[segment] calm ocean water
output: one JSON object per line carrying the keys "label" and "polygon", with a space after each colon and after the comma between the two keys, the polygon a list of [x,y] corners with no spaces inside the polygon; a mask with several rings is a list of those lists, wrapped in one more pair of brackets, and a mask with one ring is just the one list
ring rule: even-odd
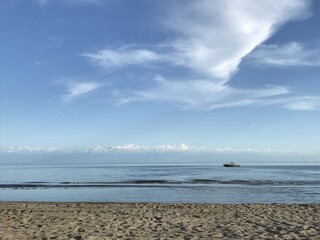
{"label": "calm ocean water", "polygon": [[29,166],[1,166],[0,173],[0,201],[86,201],[109,202],[173,202],[177,203],[186,202],[209,203],[320,203],[320,165],[308,166],[297,165],[293,166],[284,165],[264,166],[243,165],[239,168],[226,168],[220,165],[161,165],[157,166],[145,165],[108,165],[98,164],[94,165],[74,164],[75,165]]}

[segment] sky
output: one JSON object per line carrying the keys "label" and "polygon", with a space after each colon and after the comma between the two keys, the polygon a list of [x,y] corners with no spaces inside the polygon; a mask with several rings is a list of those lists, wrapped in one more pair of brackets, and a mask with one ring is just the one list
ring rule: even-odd
{"label": "sky", "polygon": [[2,153],[29,153],[76,152],[80,153],[133,152],[151,152],[264,153],[312,155],[315,162],[320,160],[320,2],[308,0],[199,0],[195,1],[169,0],[4,0],[0,2],[0,75],[1,79],[0,112],[0,145]]}

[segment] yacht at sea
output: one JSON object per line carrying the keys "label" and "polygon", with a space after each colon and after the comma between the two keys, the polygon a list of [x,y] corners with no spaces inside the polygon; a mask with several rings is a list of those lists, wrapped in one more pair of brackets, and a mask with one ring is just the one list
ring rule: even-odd
{"label": "yacht at sea", "polygon": [[222,164],[226,167],[240,167],[240,164],[236,162],[229,162],[231,163],[228,163]]}

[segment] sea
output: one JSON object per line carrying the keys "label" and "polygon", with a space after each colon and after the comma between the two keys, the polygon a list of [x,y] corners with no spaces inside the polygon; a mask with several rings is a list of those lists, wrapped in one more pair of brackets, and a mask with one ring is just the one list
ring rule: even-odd
{"label": "sea", "polygon": [[320,165],[242,165],[238,168],[226,168],[221,165],[195,164],[132,165],[128,164],[115,165],[109,164],[63,164],[59,165],[24,165],[0,166],[0,201],[75,202],[147,202],[170,203],[281,203],[289,204],[294,203],[302,204],[313,203],[320,203]]}

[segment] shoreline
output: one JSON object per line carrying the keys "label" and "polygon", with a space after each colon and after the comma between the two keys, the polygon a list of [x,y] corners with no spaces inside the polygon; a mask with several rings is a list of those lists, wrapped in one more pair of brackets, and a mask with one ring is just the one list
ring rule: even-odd
{"label": "shoreline", "polygon": [[131,203],[101,202],[0,202],[0,216],[2,220],[0,224],[0,239],[121,239],[245,239],[299,239],[303,238],[314,239],[320,239],[320,203],[308,204],[222,204],[200,203]]}

